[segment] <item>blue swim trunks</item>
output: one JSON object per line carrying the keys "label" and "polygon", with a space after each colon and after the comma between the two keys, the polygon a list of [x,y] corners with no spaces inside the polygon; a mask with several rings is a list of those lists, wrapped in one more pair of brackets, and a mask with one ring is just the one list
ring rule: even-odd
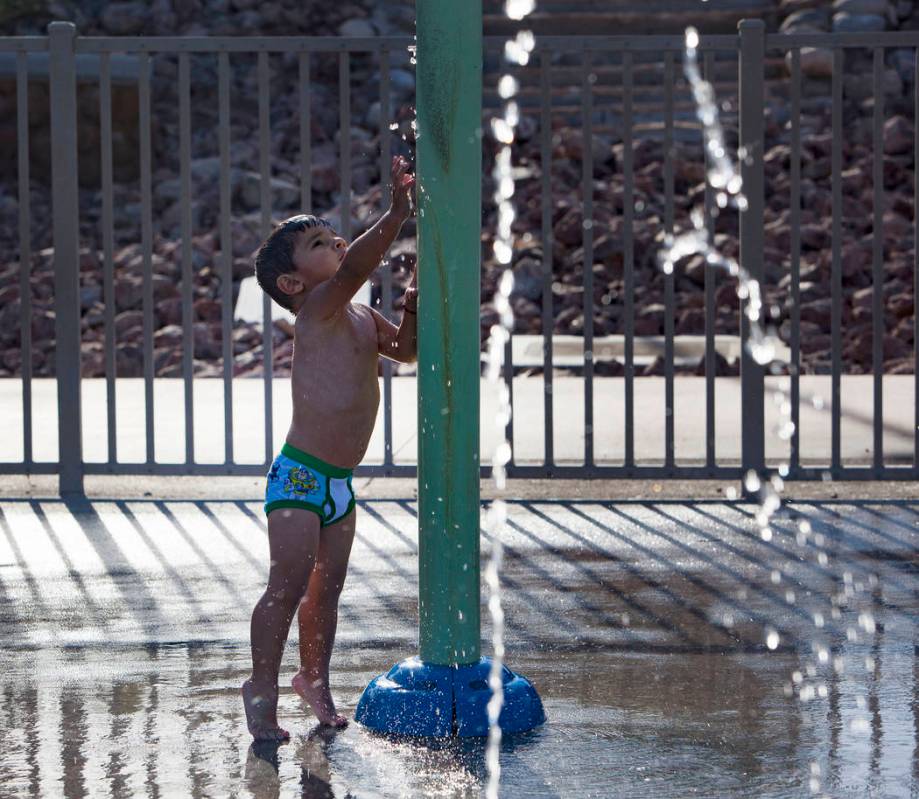
{"label": "blue swim trunks", "polygon": [[264,508],[266,515],[278,508],[304,508],[319,514],[321,527],[325,527],[347,516],[355,507],[355,498],[352,486],[352,470],[333,466],[285,442],[280,453],[275,459],[267,476],[266,496]]}

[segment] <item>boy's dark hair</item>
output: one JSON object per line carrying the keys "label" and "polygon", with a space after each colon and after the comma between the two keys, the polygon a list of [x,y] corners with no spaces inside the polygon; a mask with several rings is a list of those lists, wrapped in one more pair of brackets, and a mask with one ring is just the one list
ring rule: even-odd
{"label": "boy's dark hair", "polygon": [[255,259],[255,273],[258,284],[272,299],[287,310],[294,310],[291,306],[292,298],[278,287],[277,280],[280,275],[294,272],[293,255],[297,236],[308,229],[321,226],[334,229],[328,221],[318,216],[303,214],[291,218],[280,224],[259,247]]}

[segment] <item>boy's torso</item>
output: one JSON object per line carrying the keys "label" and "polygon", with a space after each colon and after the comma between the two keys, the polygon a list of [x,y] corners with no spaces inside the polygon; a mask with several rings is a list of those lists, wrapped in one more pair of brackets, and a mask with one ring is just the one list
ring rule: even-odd
{"label": "boy's torso", "polygon": [[299,315],[296,321],[291,383],[293,398],[292,420],[287,439],[292,445],[336,466],[352,468],[362,461],[374,426],[379,403],[378,362],[379,358],[376,325],[368,306],[350,303],[329,321],[315,321]]}

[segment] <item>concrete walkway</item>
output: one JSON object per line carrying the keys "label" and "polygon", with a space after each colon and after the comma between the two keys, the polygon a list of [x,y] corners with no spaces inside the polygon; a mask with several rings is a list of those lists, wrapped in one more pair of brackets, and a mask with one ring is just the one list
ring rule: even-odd
{"label": "concrete walkway", "polygon": [[[873,448],[873,393],[871,376],[844,376],[842,383],[842,456],[852,465],[870,461]],[[884,377],[884,447],[887,463],[911,463],[914,449],[914,378],[910,374]],[[582,463],[584,451],[584,379],[556,378],[553,385],[555,457],[559,463]],[[518,377],[514,379],[515,459],[518,464],[543,463],[545,431],[542,378]],[[622,462],[624,455],[624,378],[594,378],[594,455],[598,462]],[[705,378],[679,377],[675,379],[675,451],[678,462],[703,459],[705,452]],[[264,388],[261,380],[234,380],[234,454],[238,463],[264,463]],[[154,393],[155,458],[159,462],[183,462],[185,457],[184,383],[177,379],[156,379]],[[801,457],[815,463],[830,461],[830,377],[806,376],[801,378]],[[665,424],[664,379],[651,377],[635,380],[635,449],[638,462],[662,462]],[[194,429],[196,461],[222,464],[224,455],[223,381],[212,379],[194,380]],[[144,382],[140,379],[117,380],[117,445],[120,462],[142,462],[145,458]],[[720,462],[740,459],[740,378],[717,378],[716,383],[716,457]],[[416,462],[417,397],[415,377],[397,377],[393,379],[393,445],[396,463]],[[52,461],[57,458],[57,411],[56,380],[38,378],[32,382],[34,459]],[[103,379],[83,380],[84,458],[90,462],[107,460],[106,385]],[[0,379],[0,462],[22,459],[22,388],[19,380]],[[482,380],[481,461],[488,462],[500,437],[491,422],[498,408],[496,391]],[[788,445],[775,435],[780,419],[779,406],[773,399],[780,378],[768,378],[766,404],[767,458],[787,457]],[[275,379],[273,394],[275,452],[284,439],[291,410],[289,379]],[[383,462],[383,402],[365,463]]]}

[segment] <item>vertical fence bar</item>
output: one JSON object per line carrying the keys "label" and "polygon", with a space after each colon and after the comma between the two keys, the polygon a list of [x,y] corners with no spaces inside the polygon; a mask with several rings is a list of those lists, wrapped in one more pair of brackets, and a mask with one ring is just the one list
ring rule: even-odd
{"label": "vertical fence bar", "polygon": [[591,70],[591,53],[584,50],[582,65],[582,110],[583,156],[582,161],[583,255],[584,293],[583,299],[584,367],[584,378],[585,448],[584,457],[585,469],[594,465],[593,385],[593,315],[594,296],[593,277],[593,179],[592,138],[592,116],[593,112]]}
{"label": "vertical fence bar", "polygon": [[184,380],[185,454],[186,465],[190,468],[194,462],[193,356],[194,334],[193,328],[192,257],[191,243],[192,235],[191,209],[190,205],[191,185],[190,61],[189,53],[179,53],[179,126],[180,148],[180,195],[182,279],[183,375]]}
{"label": "vertical fence bar", "polygon": [[150,76],[150,56],[146,51],[139,55],[140,79],[139,94],[141,216],[141,230],[143,269],[142,305],[143,321],[143,347],[145,402],[145,431],[146,465],[152,465],[154,461],[154,381],[153,330],[152,249],[151,129],[150,106],[151,95]]}
{"label": "vertical fence bar", "polygon": [[233,326],[233,265],[234,255],[231,224],[230,145],[230,75],[228,52],[223,51],[218,54],[218,127],[220,170],[219,198],[220,210],[220,234],[222,265],[221,300],[221,336],[223,369],[225,464],[232,464],[234,460],[233,429],[233,381],[234,359]]}
{"label": "vertical fence bar", "polygon": [[800,111],[801,91],[800,48],[795,48],[792,53],[791,98],[791,195],[790,199],[791,225],[791,279],[792,283],[791,352],[790,380],[791,384],[791,418],[794,428],[791,437],[789,467],[792,473],[800,468],[800,265],[801,243],[800,239],[801,215],[801,128]]}
{"label": "vertical fence bar", "polygon": [[[513,361],[513,341],[514,335],[513,330],[511,330],[505,343],[502,369],[505,386],[508,393],[508,403],[510,408],[513,409],[513,374],[514,370]],[[505,438],[511,445],[511,458],[507,465],[513,468],[516,459],[514,446],[513,445],[514,439],[513,435],[514,423],[513,413],[512,412],[505,426]]]}
{"label": "vertical fence bar", "polygon": [[843,50],[839,46],[833,49],[832,100],[832,141],[831,158],[832,180],[832,260],[831,283],[831,354],[832,366],[831,389],[831,472],[837,477],[841,466],[841,312],[842,294],[841,239],[842,194],[841,187],[842,152],[842,106]]}
{"label": "vertical fence bar", "polygon": [[[391,155],[390,108],[390,52],[384,49],[380,55],[380,131],[381,153],[380,158],[381,212],[385,212],[390,197]],[[383,358],[384,432],[384,466],[391,466],[393,462],[392,395],[392,362],[387,358]],[[387,321],[392,319],[392,264],[386,264],[381,272],[381,284],[382,312]]]}
{"label": "vertical fence bar", "polygon": [[[514,330],[510,329],[504,347],[502,370],[504,382],[507,393],[509,406],[512,410],[514,406],[513,391],[513,376],[514,372],[513,359],[513,348]],[[513,468],[516,460],[516,454],[514,446],[514,415],[512,411],[505,425],[504,436],[511,446],[511,457],[507,466]],[[513,256],[506,267],[513,270]]]}
{"label": "vertical fence bar", "polygon": [[104,356],[105,360],[108,457],[108,465],[114,465],[117,461],[116,385],[117,367],[114,321],[115,314],[114,261],[113,145],[111,91],[110,54],[102,53],[100,59],[100,123],[101,145],[102,229],[104,271],[103,278],[104,317]]}
{"label": "vertical fence bar", "polygon": [[[704,276],[705,308],[705,370],[706,392],[706,465],[708,469],[715,469],[715,426],[716,422],[715,391],[715,332],[717,313],[715,296],[716,270],[706,265]],[[706,180],[704,200],[705,222],[709,240],[714,242],[715,228],[713,191],[710,181]],[[714,54],[707,51],[704,55],[704,75],[706,80],[710,82],[714,81]],[[703,143],[706,175],[711,166],[711,154]]]}
{"label": "vertical fence bar", "polygon": [[[387,359],[383,359],[384,387],[384,466],[390,466],[394,464],[393,452],[392,407],[392,363]],[[386,319],[392,321],[393,314],[392,309],[392,273],[391,268],[384,268],[382,272],[381,289],[382,313]]]}
{"label": "vertical fence bar", "polygon": [[[259,89],[259,134],[261,230],[263,239],[269,235],[271,228],[272,210],[270,156],[270,101],[268,52],[259,52],[257,62],[257,78]],[[272,301],[266,293],[263,298],[263,376],[265,416],[264,420],[265,456],[265,465],[268,466],[273,458],[273,340]]]}
{"label": "vertical fence bar", "polygon": [[[914,473],[919,473],[919,212],[914,211],[914,360],[914,460],[913,467]],[[919,46],[914,51],[915,60],[914,83],[914,165],[919,165]],[[914,175],[914,209],[919,209],[919,170],[915,170]]]}
{"label": "vertical fence bar", "polygon": [[29,139],[28,66],[26,51],[18,51],[17,56],[17,130],[19,229],[20,263],[20,327],[22,391],[24,466],[28,472],[33,461],[32,440],[32,351],[31,330],[32,317],[31,304],[31,249]]}
{"label": "vertical fence bar", "polygon": [[542,298],[543,362],[544,394],[544,464],[548,472],[554,465],[553,354],[554,306],[552,287],[553,240],[552,219],[551,180],[552,145],[550,51],[544,49],[540,54],[540,135],[541,169],[541,231],[543,255],[542,266],[543,283]]}
{"label": "vertical fence bar", "polygon": [[312,206],[311,193],[311,138],[310,69],[310,52],[300,52],[299,57],[299,122],[300,144],[300,163],[301,213],[309,213]]}
{"label": "vertical fence bar", "polygon": [[623,156],[624,190],[623,198],[624,230],[624,282],[623,286],[625,305],[624,321],[625,335],[625,387],[624,404],[625,448],[624,466],[628,469],[635,466],[634,445],[634,257],[633,222],[634,211],[632,126],[633,84],[632,64],[633,58],[632,52],[624,52],[623,57]]}
{"label": "vertical fence bar", "polygon": [[884,237],[883,222],[884,203],[883,164],[883,145],[884,101],[883,78],[884,69],[883,48],[875,47],[873,53],[873,86],[874,98],[873,121],[873,219],[872,318],[873,324],[872,347],[873,373],[873,473],[875,478],[880,478],[883,467],[883,387],[884,365],[884,312],[882,303],[884,295],[883,254],[883,241]]}
{"label": "vertical fence bar", "polygon": [[76,113],[75,25],[67,22],[54,22],[49,25],[49,68],[50,92],[55,292],[55,368],[57,380],[59,449],[59,490],[62,495],[81,495],[83,491],[83,465],[81,423],[81,395],[80,374],[81,352],[79,284],[79,207],[77,161]]}
{"label": "vertical fence bar", "polygon": [[351,233],[351,178],[350,113],[350,52],[346,50],[339,54],[339,84],[340,122],[339,126],[341,174],[340,179],[340,212],[341,228],[340,233],[346,241],[350,241]]}
{"label": "vertical fence bar", "polygon": [[[665,467],[672,468],[675,462],[674,443],[675,412],[674,393],[674,319],[675,313],[674,274],[672,270],[664,275],[665,295],[665,316],[664,320],[665,338]],[[673,158],[674,142],[673,138],[674,110],[673,106],[674,54],[669,50],[665,55],[665,101],[664,176],[665,208],[664,223],[666,235],[672,236],[674,229],[674,169]]]}
{"label": "vertical fence bar", "polygon": [[[760,20],[742,20],[739,25],[741,51],[740,56],[739,94],[740,100],[740,146],[745,154],[740,160],[743,186],[748,205],[740,214],[740,262],[751,277],[762,283],[764,273],[763,262],[763,224],[764,202],[763,161],[763,136],[765,24]],[[764,400],[764,369],[748,354],[746,346],[750,333],[750,322],[743,311],[741,317],[742,469],[762,472],[765,467]]]}

